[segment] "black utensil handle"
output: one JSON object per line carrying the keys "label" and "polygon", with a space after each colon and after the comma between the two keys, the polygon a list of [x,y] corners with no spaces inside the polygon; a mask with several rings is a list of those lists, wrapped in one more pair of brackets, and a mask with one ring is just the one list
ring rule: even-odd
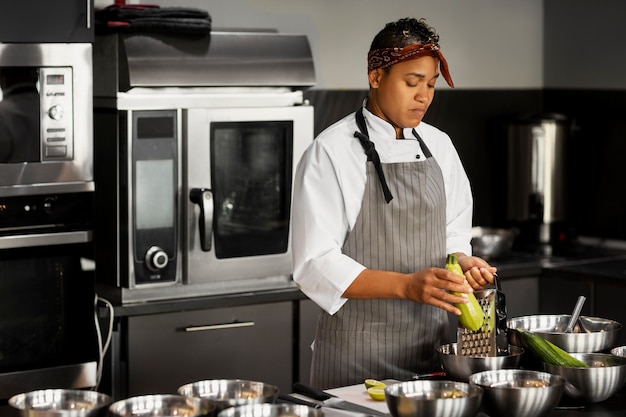
{"label": "black utensil handle", "polygon": [[279,393],[278,399],[280,403],[281,402],[293,404],[302,405],[308,406],[314,408],[321,408],[321,405],[311,402],[292,396],[288,394]]}
{"label": "black utensil handle", "polygon": [[313,388],[298,382],[294,383],[294,390],[295,392],[309,397],[315,399],[319,401],[324,401],[334,397],[333,396],[323,391],[319,390]]}

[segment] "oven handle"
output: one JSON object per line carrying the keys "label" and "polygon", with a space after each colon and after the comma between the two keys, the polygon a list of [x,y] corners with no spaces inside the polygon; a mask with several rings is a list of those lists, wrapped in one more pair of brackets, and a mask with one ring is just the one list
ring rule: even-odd
{"label": "oven handle", "polygon": [[244,322],[234,321],[236,322],[219,324],[210,325],[188,326],[182,329],[185,332],[210,331],[211,330],[228,329],[235,328],[250,327],[255,325],[255,321],[248,321]]}
{"label": "oven handle", "polygon": [[82,231],[30,234],[4,236],[0,237],[0,249],[9,249],[42,246],[61,245],[79,243],[87,243],[92,241],[92,230],[84,230]]}
{"label": "oven handle", "polygon": [[211,190],[202,188],[193,188],[190,192],[190,200],[200,207],[199,226],[201,249],[206,252],[211,251],[211,242],[213,219],[213,199]]}

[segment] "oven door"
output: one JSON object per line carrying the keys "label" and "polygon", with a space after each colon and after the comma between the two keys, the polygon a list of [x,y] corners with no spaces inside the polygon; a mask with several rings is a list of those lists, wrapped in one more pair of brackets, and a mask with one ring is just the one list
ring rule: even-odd
{"label": "oven door", "polygon": [[187,284],[222,282],[220,288],[227,290],[273,285],[272,278],[280,282],[289,282],[292,274],[290,231],[290,218],[293,177],[296,165],[304,150],[313,139],[313,108],[308,106],[273,108],[190,109],[187,113],[187,182],[183,196],[187,197],[186,261],[185,280]]}
{"label": "oven door", "polygon": [[81,255],[88,255],[89,250],[87,245],[54,245],[39,247],[5,250],[0,253],[0,268],[2,275],[0,287],[0,398],[5,399],[20,392],[51,387],[72,388],[95,386],[96,365],[98,349],[94,317],[94,301],[95,293],[93,280],[81,267]]}

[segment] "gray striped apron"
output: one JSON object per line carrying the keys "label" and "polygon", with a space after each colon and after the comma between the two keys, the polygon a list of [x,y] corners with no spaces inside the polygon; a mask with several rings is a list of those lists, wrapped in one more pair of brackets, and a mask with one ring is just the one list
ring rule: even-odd
{"label": "gray striped apron", "polygon": [[[442,370],[435,350],[447,336],[448,318],[446,311],[431,306],[400,299],[349,299],[334,316],[322,312],[317,326],[311,368],[311,386],[323,389],[362,383],[365,378],[408,380],[416,373],[424,373]],[[342,252],[369,268],[374,269],[409,273],[433,266],[443,267],[446,254],[445,190],[441,169],[420,137],[414,132],[427,159],[417,162],[381,164],[376,155],[367,166],[366,186],[361,209],[354,227],[347,235]],[[363,119],[360,138],[368,154],[364,138],[374,147],[367,137]],[[387,187],[389,193],[380,192]]]}

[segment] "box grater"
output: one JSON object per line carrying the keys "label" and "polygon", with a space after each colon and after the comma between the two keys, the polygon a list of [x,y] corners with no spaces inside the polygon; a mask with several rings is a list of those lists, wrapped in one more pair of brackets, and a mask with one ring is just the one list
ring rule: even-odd
{"label": "box grater", "polygon": [[478,356],[483,357],[504,355],[508,354],[508,344],[506,318],[507,318],[505,297],[501,290],[497,276],[494,276],[495,288],[489,288],[473,292],[483,312],[484,318],[483,324],[480,329],[473,331],[465,328],[459,325],[457,332],[457,353],[461,355],[470,356]]}

